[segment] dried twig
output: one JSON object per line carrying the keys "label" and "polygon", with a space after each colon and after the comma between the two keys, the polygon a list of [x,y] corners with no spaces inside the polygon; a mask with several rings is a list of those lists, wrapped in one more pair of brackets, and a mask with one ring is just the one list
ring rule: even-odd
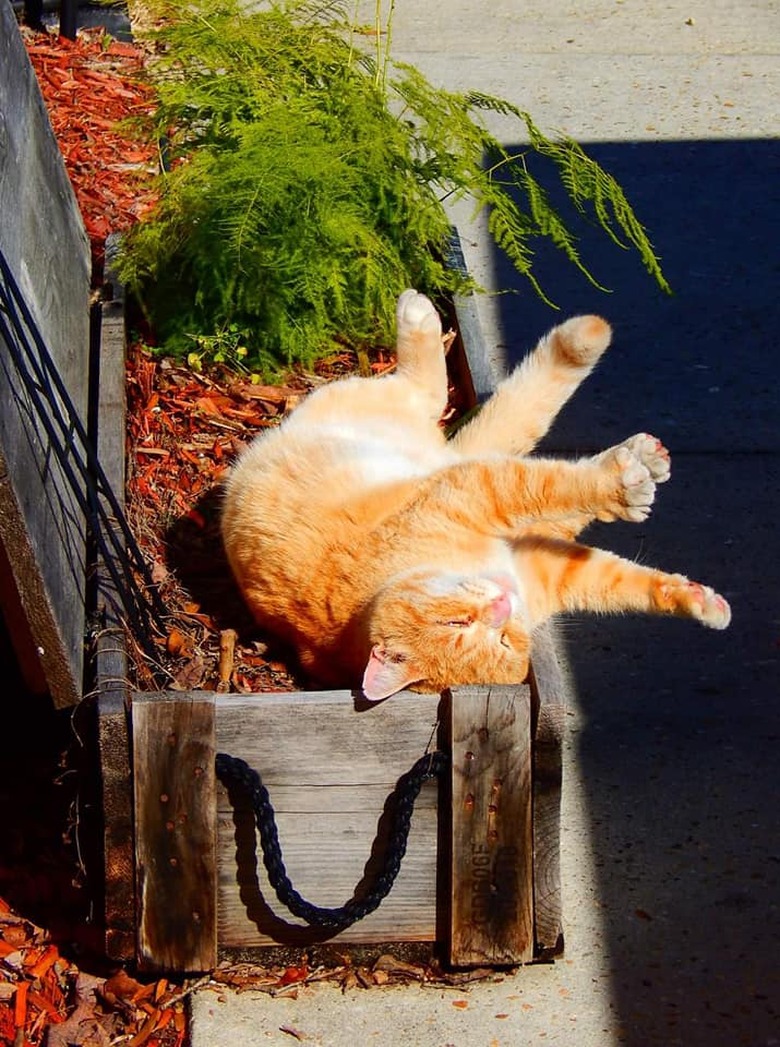
{"label": "dried twig", "polygon": [[230,692],[231,680],[234,669],[235,647],[238,634],[235,629],[229,628],[221,631],[220,636],[217,693],[225,693]]}

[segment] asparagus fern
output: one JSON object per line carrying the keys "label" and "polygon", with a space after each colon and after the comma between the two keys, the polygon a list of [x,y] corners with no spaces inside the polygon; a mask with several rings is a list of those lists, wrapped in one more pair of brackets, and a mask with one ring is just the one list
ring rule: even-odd
{"label": "asparagus fern", "polygon": [[[378,44],[373,56],[338,1],[287,0],[249,9],[238,0],[154,0],[156,58],[148,65],[159,99],[151,131],[167,144],[169,163],[156,210],[124,239],[119,271],[145,308],[167,350],[185,352],[225,328],[240,332],[251,365],[268,371],[297,361],[306,364],[345,340],[354,345],[386,343],[391,334],[395,297],[410,284],[436,297],[463,289],[463,277],[445,265],[451,229],[444,201],[451,196],[472,198],[476,208],[488,208],[488,229],[517,269],[545,297],[533,273],[534,240],[547,237],[595,284],[578,252],[575,234],[551,205],[543,186],[530,170],[534,157],[550,160],[577,212],[592,215],[610,237],[637,250],[650,275],[666,287],[654,250],[618,184],[572,140],[547,138],[524,111],[504,100],[475,91],[463,95],[433,87],[415,67],[393,63]],[[529,147],[514,156],[487,130],[482,114],[489,110],[511,116],[521,123]]]}

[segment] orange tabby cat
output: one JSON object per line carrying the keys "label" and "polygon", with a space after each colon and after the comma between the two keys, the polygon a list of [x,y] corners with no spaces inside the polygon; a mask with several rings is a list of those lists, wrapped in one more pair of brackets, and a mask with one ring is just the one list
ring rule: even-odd
{"label": "orange tabby cat", "polygon": [[352,377],[327,385],[309,396],[278,428],[262,434],[243,453],[228,478],[222,521],[224,543],[235,577],[257,622],[294,646],[305,670],[320,683],[362,687],[367,698],[378,701],[406,687],[436,691],[456,684],[521,682],[526,676],[533,628],[557,612],[644,612],[692,617],[713,628],[726,628],[731,617],[727,602],[707,587],[572,541],[592,519],[640,521],[648,516],[657,484],[670,478],[669,454],[656,438],[641,433],[594,457],[571,462],[525,457],[610,343],[609,324],[595,316],[576,317],[553,329],[500,387],[479,413],[447,443],[439,425],[448,394],[440,319],[429,299],[409,289],[397,302],[397,372],[378,379]]}

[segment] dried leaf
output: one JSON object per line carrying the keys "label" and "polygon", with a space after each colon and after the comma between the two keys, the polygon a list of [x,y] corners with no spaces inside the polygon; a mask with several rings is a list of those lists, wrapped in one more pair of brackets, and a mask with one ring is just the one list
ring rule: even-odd
{"label": "dried leaf", "polygon": [[174,657],[184,657],[191,655],[194,647],[192,638],[186,635],[180,630],[174,627],[170,631],[166,639],[166,649],[169,654]]}
{"label": "dried leaf", "polygon": [[399,975],[403,975],[420,980],[425,978],[425,969],[420,966],[408,963],[398,959],[391,954],[383,954],[378,958],[373,967],[373,972],[383,971],[389,974]]}
{"label": "dried leaf", "polygon": [[117,998],[129,1001],[134,1001],[142,997],[146,991],[146,987],[131,976],[125,970],[121,969],[104,982],[102,992],[106,995],[112,995]]}
{"label": "dried leaf", "polygon": [[23,923],[9,925],[5,927],[2,933],[2,937],[5,943],[12,947],[16,948],[28,942],[31,936],[28,928]]}
{"label": "dried leaf", "polygon": [[189,690],[196,689],[201,686],[204,680],[206,667],[205,659],[201,655],[197,654],[192,658],[176,673],[171,687],[176,690]]}
{"label": "dried leaf", "polygon": [[293,966],[287,967],[278,981],[278,986],[283,986],[304,981],[309,976],[309,969],[306,964],[301,966]]}

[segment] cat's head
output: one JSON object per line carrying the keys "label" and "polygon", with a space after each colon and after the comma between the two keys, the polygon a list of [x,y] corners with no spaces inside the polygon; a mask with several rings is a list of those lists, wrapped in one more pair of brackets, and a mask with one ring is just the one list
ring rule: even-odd
{"label": "cat's head", "polygon": [[468,576],[436,573],[407,576],[391,583],[380,592],[373,604],[369,626],[372,648],[363,679],[363,692],[368,699],[378,701],[408,687],[418,690],[439,692],[449,686],[483,683],[518,683],[525,679],[528,671],[530,640],[514,578],[495,575]]}

